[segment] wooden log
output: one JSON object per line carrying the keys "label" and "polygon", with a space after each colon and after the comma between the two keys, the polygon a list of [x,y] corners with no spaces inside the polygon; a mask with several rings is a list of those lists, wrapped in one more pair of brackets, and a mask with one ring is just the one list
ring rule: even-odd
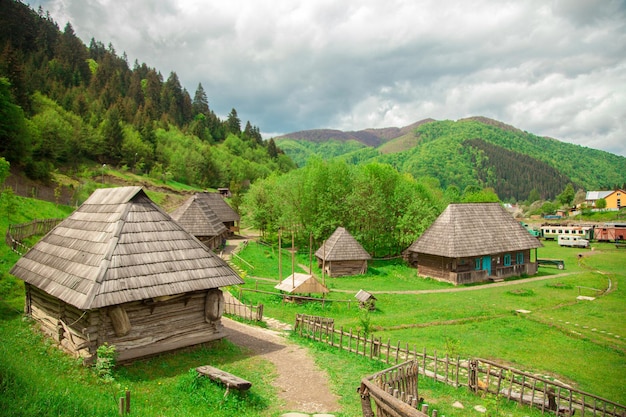
{"label": "wooden log", "polygon": [[214,367],[206,365],[196,368],[196,371],[200,374],[208,377],[212,380],[223,383],[227,388],[234,388],[240,390],[248,390],[252,385],[252,383],[248,381],[229,373]]}

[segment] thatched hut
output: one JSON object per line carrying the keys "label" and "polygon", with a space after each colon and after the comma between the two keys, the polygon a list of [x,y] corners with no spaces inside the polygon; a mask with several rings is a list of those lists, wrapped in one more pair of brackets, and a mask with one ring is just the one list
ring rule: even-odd
{"label": "thatched hut", "polygon": [[195,194],[200,200],[205,202],[217,216],[220,221],[225,225],[228,230],[228,234],[231,235],[239,231],[239,226],[240,216],[225,200],[223,195],[218,192],[203,192]]}
{"label": "thatched hut", "polygon": [[220,220],[215,212],[207,203],[206,199],[200,198],[200,194],[196,194],[187,199],[184,203],[170,214],[172,218],[178,222],[183,228],[202,242],[211,249],[215,249],[219,247],[227,237],[229,232],[225,225]]}
{"label": "thatched hut", "polygon": [[[417,265],[419,275],[448,281],[456,285],[485,281],[490,279],[497,280],[512,276],[519,276],[523,274],[532,275],[537,272],[536,249],[543,245],[534,237],[498,203],[469,203],[467,204],[450,204],[423,235],[408,248],[410,260]],[[531,249],[535,249],[535,261],[531,261]]]}
{"label": "thatched hut", "polygon": [[46,235],[14,265],[10,273],[25,282],[26,295],[25,312],[41,324],[41,328],[70,352],[91,361],[95,359],[98,347],[106,343],[117,346],[118,361],[125,361],[224,337],[220,318],[223,310],[223,297],[220,287],[244,283],[226,263],[174,221],[148,197],[139,186],[96,190],[78,209]]}
{"label": "thatched hut", "polygon": [[336,277],[363,274],[367,272],[368,261],[371,257],[354,237],[343,227],[338,227],[335,231],[322,245],[315,253],[320,268],[324,268],[324,273],[331,277]]}
{"label": "thatched hut", "polygon": [[329,293],[329,290],[312,275],[303,273],[294,272],[294,273],[275,286],[276,289],[291,294],[324,294]]}

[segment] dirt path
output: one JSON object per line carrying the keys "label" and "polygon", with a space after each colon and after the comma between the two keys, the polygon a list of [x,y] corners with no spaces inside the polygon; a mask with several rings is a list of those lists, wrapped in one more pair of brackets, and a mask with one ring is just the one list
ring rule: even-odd
{"label": "dirt path", "polygon": [[316,367],[313,359],[306,349],[288,341],[280,331],[261,328],[240,323],[223,317],[222,320],[228,340],[241,347],[246,348],[274,364],[278,376],[274,383],[278,390],[278,395],[284,402],[284,411],[291,411],[305,413],[331,413],[340,411],[337,396],[330,391],[327,375]]}

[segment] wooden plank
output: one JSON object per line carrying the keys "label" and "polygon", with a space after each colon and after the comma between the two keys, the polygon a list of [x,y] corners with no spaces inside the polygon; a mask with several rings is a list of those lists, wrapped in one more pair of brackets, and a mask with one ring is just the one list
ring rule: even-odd
{"label": "wooden plank", "polygon": [[205,365],[206,366],[201,366],[195,369],[197,372],[208,377],[212,380],[220,382],[224,384],[228,388],[234,388],[240,390],[247,390],[251,387],[252,383],[248,381],[229,373],[219,369],[211,366]]}

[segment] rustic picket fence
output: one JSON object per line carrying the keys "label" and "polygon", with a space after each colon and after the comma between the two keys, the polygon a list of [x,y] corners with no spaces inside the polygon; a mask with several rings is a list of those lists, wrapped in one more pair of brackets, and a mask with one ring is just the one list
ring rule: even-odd
{"label": "rustic picket fence", "polygon": [[224,314],[232,315],[251,321],[263,321],[263,312],[264,308],[263,304],[255,305],[251,304],[246,304],[241,302],[235,298],[230,299],[232,300],[225,299],[224,306]]}
{"label": "rustic picket fence", "polygon": [[392,344],[389,339],[385,342],[371,334],[366,336],[360,332],[346,331],[334,328],[334,320],[330,318],[297,314],[294,330],[298,335],[350,352],[394,365],[410,361],[414,362],[419,374],[443,383],[456,387],[464,386],[475,392],[487,392],[540,409],[542,413],[551,412],[562,416],[573,415],[575,410],[578,415],[620,417],[626,417],[626,406],[595,395],[571,387],[558,381],[478,358],[461,360],[459,356],[452,358],[447,355],[438,356],[436,351],[431,355],[427,354],[426,349],[419,351],[415,348],[411,349],[408,344],[399,342]]}
{"label": "rustic picket fence", "polygon": [[23,242],[26,239],[33,236],[42,236],[46,234],[60,223],[64,219],[36,219],[28,223],[9,225],[5,236],[5,241],[12,250],[20,255],[25,254],[31,247]]}

